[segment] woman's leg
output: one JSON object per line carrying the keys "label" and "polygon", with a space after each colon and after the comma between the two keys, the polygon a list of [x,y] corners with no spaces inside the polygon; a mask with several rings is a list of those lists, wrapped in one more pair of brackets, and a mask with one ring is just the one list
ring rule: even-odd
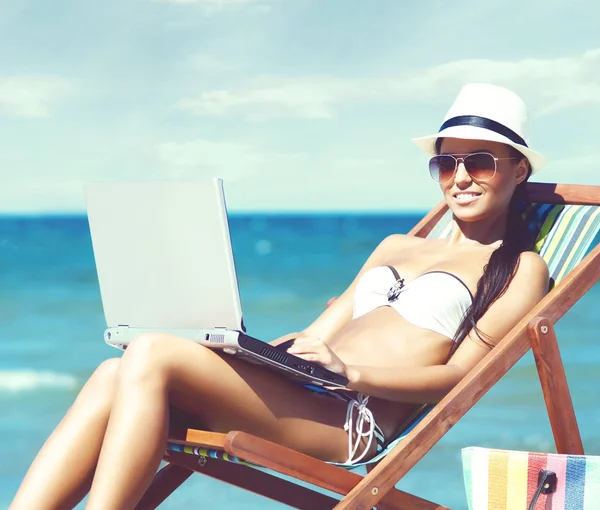
{"label": "woman's leg", "polygon": [[18,510],[71,509],[83,498],[89,489],[108,421],[114,393],[119,359],[111,359],[102,363],[84,386],[64,418],[48,439],[34,461],[20,487],[9,509]]}
{"label": "woman's leg", "polygon": [[346,407],[345,402],[317,396],[265,368],[224,356],[187,340],[162,334],[151,334],[136,339],[125,352],[120,368],[116,395],[89,498],[87,510],[133,509],[150,483],[164,453],[166,443],[169,403],[197,418],[207,430],[222,432],[243,430],[314,456],[331,460],[345,460],[347,453],[347,436],[343,429]]}

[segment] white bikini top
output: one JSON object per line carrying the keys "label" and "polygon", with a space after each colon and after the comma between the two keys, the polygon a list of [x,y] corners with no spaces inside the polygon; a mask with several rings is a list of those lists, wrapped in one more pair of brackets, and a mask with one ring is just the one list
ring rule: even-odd
{"label": "white bikini top", "polygon": [[391,306],[405,319],[416,326],[434,331],[452,339],[473,299],[471,292],[461,279],[450,273],[442,271],[431,271],[423,274],[406,284],[392,266],[379,266],[369,270],[360,278],[355,293],[353,318],[357,318],[381,306]]}

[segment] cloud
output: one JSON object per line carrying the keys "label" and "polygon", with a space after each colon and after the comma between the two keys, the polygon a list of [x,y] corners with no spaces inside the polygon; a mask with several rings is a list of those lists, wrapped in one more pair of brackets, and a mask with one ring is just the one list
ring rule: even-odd
{"label": "cloud", "polygon": [[182,99],[175,106],[198,116],[218,117],[234,114],[242,115],[246,120],[259,121],[282,118],[319,119],[328,119],[334,117],[335,105],[357,94],[357,85],[339,78],[319,77],[282,78],[260,78],[251,89],[238,91],[218,90],[202,93],[199,97]]}
{"label": "cloud", "polygon": [[535,180],[547,182],[566,182],[576,184],[595,184],[599,181],[597,177],[598,171],[598,161],[600,161],[600,152],[592,150],[587,150],[582,149],[582,154],[570,155],[563,158],[555,159],[549,167],[543,169],[540,173],[535,175]]}
{"label": "cloud", "polygon": [[27,76],[13,76],[0,79],[0,114],[19,117],[50,117],[53,108],[61,100],[72,92],[74,88],[67,80],[55,77]]}
{"label": "cloud", "polygon": [[344,78],[328,76],[278,77],[261,77],[248,81],[245,88],[206,91],[195,97],[182,98],[175,106],[196,116],[211,117],[238,116],[250,121],[262,121],[285,118],[325,120],[335,117],[342,106],[356,101],[367,102],[404,103],[437,100],[446,104],[462,84],[475,81],[490,82],[508,86],[523,96],[533,112],[541,116],[553,114],[569,108],[588,105],[600,105],[600,49],[593,49],[575,56],[546,59],[527,58],[514,61],[482,59],[463,59],[412,71],[401,76],[374,79]]}
{"label": "cloud", "polygon": [[461,84],[476,81],[491,82],[511,87],[523,96],[534,112],[540,115],[553,114],[565,109],[579,106],[600,104],[600,49],[592,49],[575,56],[546,59],[527,58],[516,61],[498,61],[486,59],[466,59],[447,63],[425,69],[396,81],[390,85],[390,96],[406,100],[410,98],[428,100],[440,95],[445,102],[448,94],[443,94],[444,90],[455,91]]}
{"label": "cloud", "polygon": [[[360,148],[346,148],[324,154],[312,152],[281,152],[245,143],[197,139],[188,141],[170,141],[156,145],[156,155],[168,172],[168,179],[194,179],[217,177],[224,179],[228,205],[233,210],[358,210],[371,209],[386,210],[418,208],[423,209],[435,204],[439,198],[439,190],[425,171],[411,176],[411,193],[403,193],[399,190],[406,182],[407,177],[399,168],[399,162],[392,157],[382,155],[374,157],[360,153]],[[416,164],[404,162],[408,168],[414,168]],[[377,197],[375,204],[367,197]],[[420,156],[416,155],[415,160],[420,160]]]}
{"label": "cloud", "polygon": [[46,178],[26,181],[10,180],[5,181],[0,191],[0,213],[29,214],[34,214],[51,212],[64,213],[78,212],[85,210],[82,182],[78,180],[59,180]]}
{"label": "cloud", "polygon": [[185,178],[220,177],[231,181],[235,181],[259,174],[263,174],[271,168],[288,168],[291,162],[298,159],[298,155],[264,151],[250,144],[202,139],[197,139],[189,141],[178,142],[170,141],[161,143],[156,146],[156,154],[160,162],[169,168],[169,177],[174,178]]}

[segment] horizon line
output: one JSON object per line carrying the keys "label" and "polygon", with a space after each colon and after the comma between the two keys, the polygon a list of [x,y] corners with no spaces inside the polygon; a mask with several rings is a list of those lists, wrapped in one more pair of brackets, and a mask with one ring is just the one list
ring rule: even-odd
{"label": "horizon line", "polygon": [[[371,216],[400,215],[423,216],[427,214],[430,210],[408,209],[401,209],[387,210],[381,209],[329,210],[238,210],[228,211],[227,215],[230,217],[241,216],[251,216],[255,215],[266,216],[340,216],[344,215],[351,216]],[[25,211],[4,212],[0,212],[0,219],[39,218],[87,218],[87,212],[50,211],[46,212]]]}

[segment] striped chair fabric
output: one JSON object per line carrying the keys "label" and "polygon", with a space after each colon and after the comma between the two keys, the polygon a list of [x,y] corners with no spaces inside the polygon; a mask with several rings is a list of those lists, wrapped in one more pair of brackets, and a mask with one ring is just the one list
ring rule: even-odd
{"label": "striped chair fabric", "polygon": [[[536,204],[524,204],[520,205],[523,217],[532,232],[538,232],[535,249],[544,259],[548,265],[552,282],[557,283],[581,261],[591,247],[597,245],[600,228],[600,207],[595,206]],[[351,465],[336,463],[330,464],[350,469],[379,461],[401,441],[419,422],[433,406],[429,405],[420,407],[396,438],[388,444],[386,448],[375,457],[365,462]],[[198,456],[218,458],[238,463],[248,463],[218,450],[206,450],[201,448],[169,443],[166,450],[189,453]],[[452,214],[448,211],[433,228],[428,237],[445,238],[450,234]]]}
{"label": "striped chair fabric", "polygon": [[600,457],[595,456],[550,454],[500,450],[475,447],[470,447],[462,450],[464,480],[469,510],[529,510],[539,485],[538,478],[539,470],[549,470],[556,474],[556,489],[548,494],[541,494],[532,509],[539,510],[595,510],[600,508]]}

